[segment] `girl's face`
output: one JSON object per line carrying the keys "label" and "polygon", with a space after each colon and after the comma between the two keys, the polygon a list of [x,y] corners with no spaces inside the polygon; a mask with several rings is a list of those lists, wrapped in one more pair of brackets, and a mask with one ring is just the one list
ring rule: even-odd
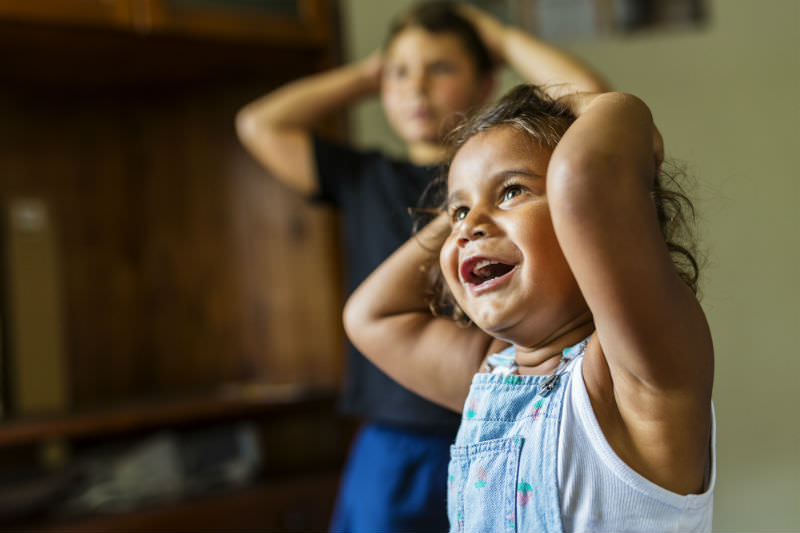
{"label": "girl's face", "polygon": [[475,135],[462,146],[451,163],[448,179],[448,213],[453,227],[441,249],[440,264],[444,277],[458,304],[479,327],[491,335],[518,345],[533,346],[560,329],[588,309],[558,243],[552,223],[546,193],[546,173],[551,151],[541,147],[516,127],[499,126]]}
{"label": "girl's face", "polygon": [[431,33],[418,27],[409,27],[396,36],[387,50],[381,85],[381,94],[384,111],[395,132],[407,143],[440,143],[443,136],[461,113],[481,104],[488,95],[491,87],[491,80],[487,77],[480,78],[474,61],[456,35],[449,33]]}

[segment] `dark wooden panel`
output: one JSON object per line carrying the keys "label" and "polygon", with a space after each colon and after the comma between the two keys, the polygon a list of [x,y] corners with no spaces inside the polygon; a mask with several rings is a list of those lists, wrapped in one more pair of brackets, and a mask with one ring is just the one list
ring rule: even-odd
{"label": "dark wooden panel", "polygon": [[232,381],[331,383],[339,379],[342,338],[339,317],[341,301],[336,218],[331,212],[312,207],[268,177],[239,146],[232,127],[235,110],[269,86],[263,81],[247,85],[213,81],[133,91],[3,91],[0,95],[0,192],[4,203],[14,196],[42,198],[50,208],[62,255],[66,328],[74,406],[86,407],[155,393],[193,391]]}
{"label": "dark wooden panel", "polygon": [[63,25],[45,25],[0,18],[0,55],[3,59],[3,68],[0,72],[0,81],[18,86],[25,83],[31,91],[41,90],[41,84],[58,85],[69,91],[79,88],[86,90],[109,88],[120,91],[136,87],[161,87],[170,83],[193,83],[199,80],[233,80],[257,76],[275,81],[284,81],[323,69],[331,64],[328,47],[297,47],[287,43],[259,43],[251,41],[215,40],[201,35],[155,34],[145,36],[129,32],[98,29],[78,29]]}

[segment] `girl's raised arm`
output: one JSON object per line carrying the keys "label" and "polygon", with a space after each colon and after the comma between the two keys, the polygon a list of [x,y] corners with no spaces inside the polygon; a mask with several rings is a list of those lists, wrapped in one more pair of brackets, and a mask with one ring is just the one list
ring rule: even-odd
{"label": "girl's raised arm", "polygon": [[487,354],[493,339],[475,327],[465,327],[448,318],[432,316],[425,295],[430,283],[429,275],[422,266],[438,259],[439,249],[451,226],[442,214],[402,246],[371,274],[348,299],[344,312],[344,325],[349,338],[364,355],[395,380],[418,394],[455,411],[461,411],[468,392],[472,377]]}
{"label": "girl's raised arm", "polygon": [[692,492],[699,488],[708,454],[708,437],[711,423],[710,401],[713,378],[713,350],[706,318],[692,290],[679,277],[658,222],[655,204],[651,195],[662,148],[649,109],[641,100],[626,94],[606,93],[573,107],[579,116],[554,150],[548,169],[547,191],[555,232],[566,258],[593,314],[599,343],[588,348],[583,370],[586,385],[604,432],[623,459],[652,480],[679,492]]}

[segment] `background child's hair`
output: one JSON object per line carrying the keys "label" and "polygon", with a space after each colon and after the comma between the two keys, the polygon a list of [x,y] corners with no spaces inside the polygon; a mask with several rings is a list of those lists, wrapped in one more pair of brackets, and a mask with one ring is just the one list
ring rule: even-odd
{"label": "background child's hair", "polygon": [[449,1],[439,0],[435,1],[424,1],[416,4],[393,21],[383,48],[388,48],[398,34],[409,28],[418,27],[435,34],[449,33],[458,37],[475,63],[479,75],[489,75],[493,70],[495,65],[490,52],[472,23],[459,14],[454,3]]}
{"label": "background child's hair", "polygon": [[[451,161],[455,154],[472,136],[495,127],[506,125],[517,128],[543,147],[552,150],[576,118],[566,105],[548,96],[540,87],[529,84],[522,84],[509,91],[498,103],[490,105],[463,121],[451,131],[447,138]],[[694,235],[692,231],[694,219],[694,210],[691,202],[678,184],[677,179],[682,173],[671,164],[662,166],[655,178],[651,195],[655,205],[660,228],[679,276],[696,295],[698,290],[699,267],[694,255]],[[429,308],[435,315],[447,315],[462,323],[469,323],[469,319],[456,303],[448,289],[440,270],[437,257],[424,267],[430,274]],[[439,205],[437,212],[444,210],[444,201],[447,196],[447,168],[445,167],[423,196],[420,205]],[[420,217],[415,226],[418,230],[428,220]],[[431,210],[418,209],[420,215]]]}

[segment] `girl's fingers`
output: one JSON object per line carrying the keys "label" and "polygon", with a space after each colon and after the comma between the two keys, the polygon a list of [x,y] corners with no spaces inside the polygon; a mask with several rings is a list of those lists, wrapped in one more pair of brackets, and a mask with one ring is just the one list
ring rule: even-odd
{"label": "girl's fingers", "polygon": [[655,124],[653,126],[654,130],[653,137],[653,143],[655,164],[656,172],[659,172],[664,159],[664,145],[663,138]]}

